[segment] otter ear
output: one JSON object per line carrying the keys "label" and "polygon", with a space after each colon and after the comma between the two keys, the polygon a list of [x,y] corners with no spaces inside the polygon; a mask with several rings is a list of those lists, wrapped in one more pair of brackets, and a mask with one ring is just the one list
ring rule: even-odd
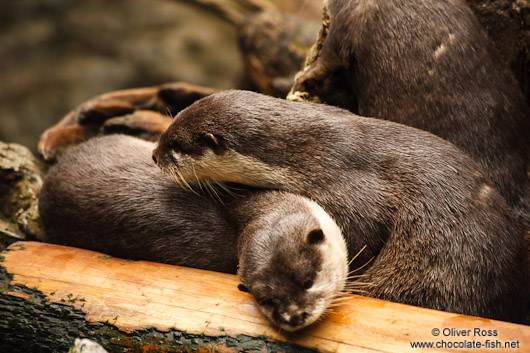
{"label": "otter ear", "polygon": [[322,230],[320,229],[315,229],[308,233],[307,238],[307,242],[310,244],[317,244],[323,241],[324,239],[324,234]]}
{"label": "otter ear", "polygon": [[203,136],[206,142],[214,152],[214,153],[219,155],[220,154],[226,149],[224,144],[221,138],[211,133],[207,133]]}
{"label": "otter ear", "polygon": [[237,287],[239,288],[237,289],[243,292],[249,292],[248,288],[243,284],[241,283],[239,283]]}

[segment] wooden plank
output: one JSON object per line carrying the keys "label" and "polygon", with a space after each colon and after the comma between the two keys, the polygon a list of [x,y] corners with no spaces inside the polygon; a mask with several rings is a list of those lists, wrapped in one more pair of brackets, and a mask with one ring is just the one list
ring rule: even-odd
{"label": "wooden plank", "polygon": [[[6,327],[14,326],[16,310],[30,302],[32,311],[38,305],[53,308],[55,313],[68,308],[67,321],[80,316],[92,327],[101,328],[103,324],[120,332],[120,336],[108,340],[118,346],[146,350],[143,333],[159,337],[157,342],[148,341],[151,348],[166,348],[171,336],[179,337],[180,347],[189,339],[194,348],[205,351],[218,350],[222,352],[240,351],[240,343],[261,352],[268,345],[275,345],[274,350],[296,352],[311,348],[323,352],[399,352],[478,351],[487,351],[530,352],[530,327],[508,323],[441,312],[352,295],[319,323],[296,334],[281,333],[272,327],[260,313],[250,295],[237,290],[238,279],[234,275],[141,261],[134,262],[110,257],[96,252],[36,242],[20,242],[11,246],[2,256],[0,263],[0,315],[0,343],[9,339]],[[416,341],[434,345],[433,349],[415,349],[410,346]],[[93,339],[101,342],[102,338],[95,333]],[[476,329],[481,333],[495,336],[478,336]],[[73,343],[75,332],[68,339]],[[11,309],[9,302],[17,303]],[[179,348],[171,351],[186,351]]]}

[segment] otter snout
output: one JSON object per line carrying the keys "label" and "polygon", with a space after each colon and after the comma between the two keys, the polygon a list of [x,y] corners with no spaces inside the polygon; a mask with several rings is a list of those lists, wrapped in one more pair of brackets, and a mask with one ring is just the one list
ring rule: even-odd
{"label": "otter snout", "polygon": [[152,152],[152,158],[154,162],[157,166],[162,167],[166,166],[171,161],[167,161],[168,157],[168,152],[167,148],[166,148],[159,143],[156,146]]}
{"label": "otter snout", "polygon": [[286,325],[290,326],[294,329],[296,329],[305,324],[308,317],[308,313],[304,311],[305,312],[297,313],[292,315],[288,313],[283,313],[280,315],[282,320]]}
{"label": "otter snout", "polygon": [[160,149],[160,144],[157,144],[155,148],[153,149],[152,154],[152,158],[154,162],[154,163],[158,165],[159,157],[161,152]]}

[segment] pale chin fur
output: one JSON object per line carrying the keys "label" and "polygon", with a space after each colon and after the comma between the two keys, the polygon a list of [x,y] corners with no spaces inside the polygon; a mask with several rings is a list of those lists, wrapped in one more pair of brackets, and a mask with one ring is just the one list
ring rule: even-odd
{"label": "pale chin fur", "polygon": [[266,164],[254,158],[240,154],[230,149],[227,150],[220,155],[215,154],[211,149],[207,149],[201,156],[195,158],[187,155],[172,151],[172,155],[180,172],[184,178],[189,180],[200,179],[208,179],[222,181],[239,183],[251,186],[266,188],[274,188],[287,182],[287,174],[282,171],[280,167],[271,168]]}
{"label": "pale chin fur", "polygon": [[[309,314],[309,315],[304,324],[295,327],[282,323],[276,324],[280,329],[289,332],[294,332],[306,327],[316,322],[323,314],[326,309],[332,302],[325,297],[323,298],[319,298],[314,305],[314,307]],[[264,310],[262,310],[268,318],[272,318],[272,312],[268,310],[268,317]],[[284,317],[284,319],[289,320],[289,317]]]}
{"label": "pale chin fur", "polygon": [[[313,307],[308,313],[309,315],[304,324],[294,327],[283,323],[275,323],[279,328],[286,331],[291,332],[299,330],[312,324],[318,320],[332,303],[337,296],[343,291],[346,283],[348,272],[348,255],[345,241],[340,229],[333,219],[317,204],[313,201],[307,200],[307,205],[311,209],[312,213],[318,220],[321,228],[325,236],[325,241],[319,245],[324,255],[322,266],[322,270],[318,273],[315,281],[312,287],[308,290],[309,294],[317,298]],[[265,316],[273,322],[271,309],[260,307]]]}
{"label": "pale chin fur", "polygon": [[348,272],[348,254],[345,240],[340,229],[333,219],[319,205],[312,201],[308,201],[308,206],[311,208],[314,215],[319,221],[322,230],[325,235],[325,241],[320,246],[324,255],[323,258],[322,269],[318,274],[316,280],[313,285],[309,290],[311,292],[318,292],[323,300],[322,304],[315,309],[315,313],[319,310],[318,315],[312,315],[308,320],[316,321],[325,310],[332,304],[334,299],[343,291],[347,280]]}

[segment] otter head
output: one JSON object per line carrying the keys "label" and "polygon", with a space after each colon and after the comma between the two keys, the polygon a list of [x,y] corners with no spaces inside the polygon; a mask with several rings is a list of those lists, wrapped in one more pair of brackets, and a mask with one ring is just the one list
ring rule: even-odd
{"label": "otter head", "polygon": [[241,282],[238,289],[250,292],[254,297],[264,315],[277,327],[286,331],[296,331],[317,321],[328,309],[343,291],[348,273],[346,245],[339,228],[327,213],[314,202],[306,200],[306,206],[296,211],[277,212],[274,216],[266,215],[267,221],[261,226],[253,226],[242,235],[248,239],[240,250],[238,275]]}
{"label": "otter head", "polygon": [[287,168],[276,163],[285,159],[279,153],[293,150],[297,144],[296,138],[291,137],[292,141],[286,141],[284,131],[279,131],[281,124],[271,124],[272,119],[282,120],[271,104],[277,100],[253,92],[237,91],[228,91],[211,95],[195,102],[176,116],[168,128],[161,136],[153,154],[154,161],[162,170],[182,180],[207,179],[239,183],[257,187],[278,188],[282,183],[287,181]]}

